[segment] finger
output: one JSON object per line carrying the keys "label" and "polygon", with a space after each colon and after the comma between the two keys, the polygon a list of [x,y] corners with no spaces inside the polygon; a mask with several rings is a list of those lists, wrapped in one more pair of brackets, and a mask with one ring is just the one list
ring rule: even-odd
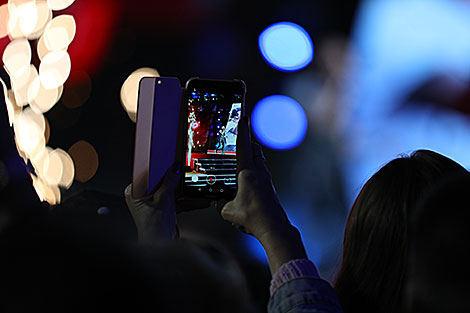
{"label": "finger", "polygon": [[178,186],[180,182],[182,169],[182,163],[175,163],[168,169],[163,178],[162,183],[160,187],[155,193],[153,197],[154,201],[163,197],[168,196],[174,195]]}
{"label": "finger", "polygon": [[248,124],[248,117],[243,117],[238,124],[237,147],[237,173],[244,169],[253,169],[254,167],[252,150],[251,149],[251,139],[250,130]]}
{"label": "finger", "polygon": [[223,206],[220,213],[223,219],[231,223],[234,223],[236,218],[235,214],[234,213],[233,201],[229,201]]}
{"label": "finger", "polygon": [[149,199],[148,197],[138,198],[134,198],[132,194],[132,183],[125,188],[125,189],[124,193],[126,202],[129,207],[137,205],[140,203],[147,201]]}
{"label": "finger", "polygon": [[221,212],[225,205],[229,202],[230,202],[229,200],[225,199],[219,199],[216,203],[216,207],[217,213],[218,211],[220,215],[221,213]]}
{"label": "finger", "polygon": [[253,157],[253,161],[256,169],[258,173],[262,174],[264,178],[268,178],[271,179],[271,174],[269,170],[266,165],[266,159],[263,152],[262,147],[257,143],[253,142],[252,145]]}

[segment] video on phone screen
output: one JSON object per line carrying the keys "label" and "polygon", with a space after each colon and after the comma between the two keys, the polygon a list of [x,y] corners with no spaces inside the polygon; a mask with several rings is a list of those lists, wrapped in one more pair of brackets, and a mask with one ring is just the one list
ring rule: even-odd
{"label": "video on phone screen", "polygon": [[186,163],[185,182],[186,186],[195,187],[201,191],[205,187],[213,187],[208,191],[223,192],[224,188],[236,187],[236,141],[238,130],[238,123],[242,114],[241,110],[242,94],[225,94],[220,92],[195,90],[189,91],[188,116],[188,128],[186,154]]}

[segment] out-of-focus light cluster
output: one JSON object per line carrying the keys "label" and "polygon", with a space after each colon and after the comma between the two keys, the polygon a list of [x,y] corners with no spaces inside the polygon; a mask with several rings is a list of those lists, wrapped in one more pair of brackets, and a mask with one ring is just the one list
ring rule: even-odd
{"label": "out-of-focus light cluster", "polygon": [[121,102],[129,117],[133,122],[136,122],[137,113],[138,95],[139,86],[141,78],[146,77],[158,77],[160,76],[157,70],[149,67],[145,67],[136,70],[127,77],[122,86],[120,94]]}
{"label": "out-of-focus light cluster", "polygon": [[268,64],[277,69],[283,71],[296,71],[301,69],[308,65],[313,60],[313,44],[309,35],[305,29],[295,23],[287,22],[280,22],[272,25],[265,29],[259,36],[259,48],[262,55]]}
{"label": "out-of-focus light cluster", "polygon": [[261,143],[270,148],[278,150],[284,150],[291,149],[299,145],[303,140],[306,134],[307,126],[307,120],[305,112],[299,103],[292,98],[282,95],[273,95],[264,98],[257,103],[252,113],[251,121],[254,133]]}
{"label": "out-of-focus light cluster", "polygon": [[[75,35],[76,27],[73,16],[67,15],[53,16],[53,10],[62,10],[72,4],[75,0],[9,0],[7,4],[0,6],[0,39],[8,35],[11,41],[4,50],[2,58],[4,68],[10,77],[11,89],[7,90],[6,84],[2,81],[9,118],[10,126],[13,126],[16,144],[19,154],[26,163],[30,161],[35,171],[31,176],[35,190],[42,201],[46,201],[50,204],[56,204],[60,202],[60,187],[70,188],[75,176],[75,167],[72,159],[68,153],[60,149],[53,149],[46,146],[49,136],[49,130],[48,123],[43,114],[51,109],[59,100],[62,94],[64,84],[70,74],[71,62],[67,50]],[[29,40],[35,40],[33,45],[41,61],[38,68],[32,62],[33,52]]]}
{"label": "out-of-focus light cluster", "polygon": [[[262,144],[276,150],[284,150],[291,149],[301,144],[305,136],[307,128],[307,121],[305,113],[300,104],[291,98],[279,95],[273,95],[265,98],[259,101],[255,107],[252,114],[252,124],[254,132]],[[307,66],[313,60],[314,50],[312,41],[306,30],[297,24],[289,22],[281,22],[270,25],[260,35],[258,41],[259,49],[264,59],[269,65],[278,70],[286,72],[290,72],[297,71]]]}

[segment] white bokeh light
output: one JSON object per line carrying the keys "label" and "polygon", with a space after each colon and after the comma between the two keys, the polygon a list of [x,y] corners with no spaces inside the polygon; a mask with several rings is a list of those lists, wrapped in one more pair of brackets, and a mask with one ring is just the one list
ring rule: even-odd
{"label": "white bokeh light", "polygon": [[44,113],[50,110],[58,101],[60,97],[61,93],[61,87],[48,89],[44,87],[44,86],[38,76],[32,83],[28,91],[28,100],[31,107],[34,111]]}
{"label": "white bokeh light", "polygon": [[17,39],[10,42],[5,49],[3,55],[2,59],[6,69],[10,77],[15,75],[20,69],[30,64],[32,54],[31,47],[27,39]]}
{"label": "white bokeh light", "polygon": [[44,56],[39,68],[39,75],[41,82],[45,88],[51,89],[56,88],[64,84],[69,76],[71,69],[71,61],[69,56],[66,51],[53,51]]}
{"label": "white bokeh light", "polygon": [[75,0],[47,0],[47,3],[51,10],[62,10],[66,8],[72,4]]}
{"label": "white bokeh light", "polygon": [[38,78],[38,73],[36,67],[31,64],[28,66],[24,67],[19,71],[16,72],[11,78],[11,82],[15,97],[16,104],[19,106],[25,106],[28,102],[28,96],[30,92],[30,88],[33,81]]}
{"label": "white bokeh light", "polygon": [[76,32],[76,25],[73,16],[69,15],[61,15],[52,19],[47,25],[44,31],[43,39],[45,47],[50,51],[67,49],[68,45],[72,42]]}
{"label": "white bokeh light", "polygon": [[122,86],[120,95],[122,104],[132,121],[136,122],[138,91],[139,85],[141,78],[146,77],[159,77],[160,75],[156,69],[146,67],[135,70],[125,81]]}

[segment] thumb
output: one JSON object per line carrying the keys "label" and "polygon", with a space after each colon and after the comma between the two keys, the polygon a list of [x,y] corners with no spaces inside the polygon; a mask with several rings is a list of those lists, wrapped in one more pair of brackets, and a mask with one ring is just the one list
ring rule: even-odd
{"label": "thumb", "polygon": [[154,200],[163,196],[163,195],[167,195],[174,194],[180,182],[182,170],[182,163],[174,163],[167,171],[163,177],[161,186],[157,190],[154,195]]}

